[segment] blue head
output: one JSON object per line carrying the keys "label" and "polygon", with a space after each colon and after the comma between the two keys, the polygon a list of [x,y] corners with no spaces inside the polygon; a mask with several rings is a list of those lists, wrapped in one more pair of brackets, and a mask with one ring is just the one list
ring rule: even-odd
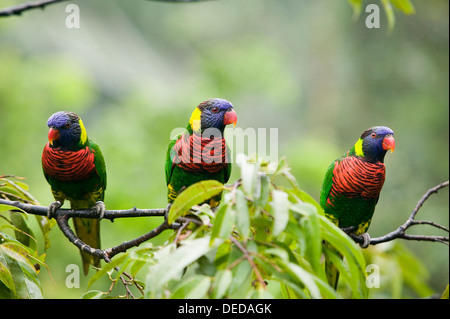
{"label": "blue head", "polygon": [[363,132],[359,140],[355,143],[354,150],[356,155],[364,157],[367,160],[371,162],[383,162],[385,155],[388,150],[394,151],[395,147],[394,133],[392,129],[382,126],[376,126],[368,129]]}
{"label": "blue head", "polygon": [[201,124],[201,132],[209,128],[216,128],[223,132],[225,126],[233,123],[235,127],[237,120],[237,116],[233,108],[233,106],[229,101],[222,99],[217,98],[213,98],[205,101],[199,104],[192,114],[189,123],[191,128],[195,131],[200,130],[197,124]]}
{"label": "blue head", "polygon": [[76,150],[85,145],[87,141],[87,134],[84,126],[78,115],[72,112],[64,111],[56,112],[48,119],[47,124],[49,128],[48,136],[50,147],[59,147],[65,150]]}

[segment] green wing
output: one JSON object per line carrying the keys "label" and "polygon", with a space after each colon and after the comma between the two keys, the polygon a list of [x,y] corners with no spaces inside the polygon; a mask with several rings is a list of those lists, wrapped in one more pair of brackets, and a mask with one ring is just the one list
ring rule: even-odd
{"label": "green wing", "polygon": [[171,151],[174,146],[176,142],[181,136],[181,134],[179,134],[171,140],[168,146],[167,153],[166,152],[165,171],[166,183],[168,186],[170,182],[172,177],[173,167],[173,162],[171,156]]}
{"label": "green wing", "polygon": [[328,168],[325,174],[321,190],[320,199],[320,206],[325,210],[327,202],[328,197],[330,193],[332,186],[333,171],[335,166],[335,162],[333,162]]}
{"label": "green wing", "polygon": [[227,149],[227,161],[228,165],[225,167],[224,178],[224,184],[227,183],[231,175],[232,167],[232,160],[230,148],[228,144],[229,143],[226,143]]}
{"label": "green wing", "polygon": [[99,195],[97,201],[103,201],[104,199],[104,192],[106,188],[107,182],[107,178],[105,161],[102,153],[99,146],[94,142],[90,140],[89,144],[90,148],[94,151],[94,164],[96,168],[97,174],[100,180],[99,184],[98,195]]}

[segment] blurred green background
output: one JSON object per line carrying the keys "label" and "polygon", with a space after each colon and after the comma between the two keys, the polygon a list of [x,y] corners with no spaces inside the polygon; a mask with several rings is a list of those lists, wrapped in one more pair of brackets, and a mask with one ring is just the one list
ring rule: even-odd
{"label": "blurred green background", "polygon": [[[80,29],[68,29],[65,24],[67,2],[27,12],[21,17],[0,18],[0,174],[13,174],[25,177],[31,192],[43,206],[53,201],[41,168],[41,152],[47,140],[47,119],[52,113],[64,109],[74,111],[82,117],[89,136],[100,145],[106,160],[108,176],[105,204],[110,209],[166,207],[166,187],[164,177],[165,152],[172,129],[185,126],[193,109],[199,102],[212,97],[224,98],[232,102],[238,115],[238,128],[278,128],[278,155],[286,157],[301,187],[318,200],[322,179],[329,164],[353,145],[363,130],[374,125],[390,126],[395,132],[396,151],[386,156],[387,178],[369,231],[373,238],[395,229],[404,222],[425,190],[448,179],[449,169],[449,30],[448,1],[413,1],[417,14],[408,17],[396,11],[396,26],[390,34],[381,4],[381,29],[367,29],[364,23],[367,14],[363,11],[357,22],[352,18],[353,12],[347,1],[249,0],[224,0],[179,4],[143,1],[85,0],[76,2],[80,8],[81,20]],[[45,268],[40,272],[45,298],[78,298],[86,287],[87,278],[82,278],[82,289],[67,289],[65,267],[69,264],[80,264],[80,255],[55,227],[50,234],[52,245],[46,252],[51,275]],[[449,279],[449,247],[438,243],[403,242],[428,268],[430,285],[437,291],[443,291]],[[102,247],[111,247],[138,236],[152,229],[160,220],[133,218],[102,222]],[[428,199],[417,218],[431,220],[449,226],[448,188]],[[437,230],[419,226],[410,233],[441,234]],[[164,234],[152,241],[160,245],[168,236]],[[2,8],[22,1],[1,1]],[[239,176],[235,168],[231,181]]]}

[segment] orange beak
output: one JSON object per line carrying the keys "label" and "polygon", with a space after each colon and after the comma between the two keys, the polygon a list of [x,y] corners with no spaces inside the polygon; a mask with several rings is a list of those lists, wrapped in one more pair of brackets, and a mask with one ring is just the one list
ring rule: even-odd
{"label": "orange beak", "polygon": [[223,119],[223,123],[226,125],[232,124],[233,123],[235,128],[237,121],[237,116],[236,112],[232,109],[230,108],[225,114]]}
{"label": "orange beak", "polygon": [[50,145],[53,145],[53,141],[58,140],[60,136],[60,134],[59,130],[56,129],[51,127],[49,130],[48,134],[48,138]]}
{"label": "orange beak", "polygon": [[395,146],[395,141],[393,136],[392,135],[388,135],[390,136],[386,136],[383,140],[383,144],[382,145],[384,150],[386,150],[386,151],[390,149],[392,154],[393,150],[394,152]]}

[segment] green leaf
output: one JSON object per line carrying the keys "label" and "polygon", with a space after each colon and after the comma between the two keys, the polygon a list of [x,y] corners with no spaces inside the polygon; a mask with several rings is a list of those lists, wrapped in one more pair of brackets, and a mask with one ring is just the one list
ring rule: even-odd
{"label": "green leaf", "polygon": [[22,211],[23,213],[27,213],[26,212],[14,206],[4,204],[0,204],[0,212],[6,211],[17,210]]}
{"label": "green leaf", "polygon": [[449,285],[448,283],[444,291],[441,296],[441,299],[449,299]]}
{"label": "green leaf", "polygon": [[395,14],[391,4],[390,0],[381,0],[381,2],[384,8],[387,17],[389,32],[390,30],[391,32],[395,25]]}
{"label": "green leaf", "polygon": [[56,220],[54,219],[47,219],[49,218],[43,216],[35,215],[36,220],[38,224],[44,239],[44,248],[46,249],[50,248],[51,245],[49,237],[51,228],[56,225]]}
{"label": "green leaf", "polygon": [[311,297],[316,299],[321,297],[320,289],[317,285],[313,275],[302,268],[299,265],[289,262],[285,263],[284,262],[285,267],[292,273],[297,280],[304,284],[308,291]]}
{"label": "green leaf", "polygon": [[184,268],[188,266],[199,258],[215,248],[215,246],[210,246],[210,240],[209,235],[205,237],[192,240],[186,240],[182,242],[182,246],[178,248],[170,254],[165,254],[162,258],[158,260],[158,263],[149,267],[149,274],[147,275],[146,282],[145,295],[148,297],[159,297],[163,290],[166,283],[173,279],[179,279],[180,276]]}
{"label": "green leaf", "polygon": [[204,298],[208,291],[210,287],[211,283],[211,279],[206,276],[196,275],[185,280],[181,281],[181,284],[177,286],[171,297],[173,299],[197,299]]}
{"label": "green leaf", "polygon": [[27,285],[25,281],[25,275],[20,265],[18,260],[14,258],[14,254],[9,251],[3,246],[5,245],[0,245],[0,258],[9,270],[14,283],[15,290],[13,296],[15,298],[25,299],[29,297],[28,296]]}
{"label": "green leaf", "polygon": [[27,290],[28,298],[33,299],[43,299],[42,291],[41,290],[39,281],[30,280],[28,276],[25,276],[25,282]]}
{"label": "green leaf", "polygon": [[289,218],[289,205],[288,196],[285,192],[277,190],[272,190],[272,201],[270,204],[272,208],[272,212],[274,219],[272,232],[274,236],[278,236],[285,228],[288,222]]}
{"label": "green leaf", "polygon": [[265,288],[258,287],[252,294],[250,298],[255,299],[275,299],[273,295],[270,293],[268,289],[263,289]]}
{"label": "green leaf", "polygon": [[401,11],[406,15],[410,15],[415,14],[415,9],[413,5],[410,1],[411,0],[391,0],[392,5],[397,9]]}
{"label": "green leaf", "polygon": [[319,276],[321,278],[326,279],[324,269],[320,261],[322,252],[322,237],[319,222],[319,216],[316,207],[311,204],[307,203],[298,203],[290,209],[296,209],[303,213],[304,217],[299,220],[300,224],[305,235],[305,252],[307,260],[309,261],[314,270]]}
{"label": "green leaf", "polygon": [[233,278],[232,273],[232,271],[228,269],[224,269],[217,272],[215,279],[214,287],[212,293],[212,298],[217,299],[224,297],[231,283]]}
{"label": "green leaf", "polygon": [[147,262],[148,261],[141,259],[137,259],[139,260],[135,260],[131,267],[130,271],[132,276],[134,277],[139,271]]}
{"label": "green leaf", "polygon": [[236,213],[232,205],[226,205],[221,207],[217,213],[211,234],[211,243],[217,239],[217,238],[226,239],[230,236],[235,220]]}
{"label": "green leaf", "polygon": [[229,298],[243,298],[247,292],[251,288],[252,276],[251,277],[252,270],[251,266],[247,260],[242,260],[237,266],[233,267],[232,272],[232,281],[229,288]]}
{"label": "green leaf", "polygon": [[192,206],[199,204],[212,197],[221,193],[224,189],[224,185],[218,181],[212,180],[206,180],[194,184],[190,186],[181,192],[177,197],[173,203],[170,209],[168,219],[169,224],[173,223],[176,219],[186,214],[190,210]]}
{"label": "green leaf", "polygon": [[[259,192],[258,185],[258,171],[261,164],[261,160],[257,159],[254,163],[249,161],[246,156],[240,156],[238,161],[241,168],[241,174],[242,184],[244,192],[249,198],[253,199],[255,194]],[[243,154],[238,154],[241,155]]]}
{"label": "green leaf", "polygon": [[348,0],[349,4],[352,6],[353,12],[353,19],[356,20],[357,20],[360,15],[362,8],[362,0]]}
{"label": "green leaf", "polygon": [[293,188],[295,189],[286,190],[289,194],[295,196],[298,200],[311,204],[315,206],[318,212],[322,211],[322,209],[318,202],[310,195],[304,191],[297,188]]}
{"label": "green leaf", "polygon": [[[98,271],[89,279],[88,284],[88,288],[99,279],[101,278],[114,268],[119,265],[121,265],[124,261],[124,260],[128,258],[128,255],[129,254],[125,253],[115,258],[109,263],[108,263]],[[124,268],[126,267],[121,267]]]}
{"label": "green leaf", "polygon": [[236,219],[236,227],[240,234],[243,238],[247,238],[250,233],[250,220],[249,211],[246,199],[245,200],[244,193],[239,189],[236,190],[235,200],[236,214],[235,213]]}
{"label": "green leaf", "polygon": [[[344,257],[349,269],[339,270],[347,273],[345,274],[340,274],[347,279],[349,284],[352,288],[353,298],[366,298],[368,293],[365,281],[366,273],[365,274],[366,265],[364,257],[360,249],[353,240],[329,220],[326,217],[319,215],[319,220],[322,232],[322,237],[325,241],[336,249]],[[338,259],[334,263],[339,264]],[[345,265],[341,266],[345,268]]]}
{"label": "green leaf", "polygon": [[[22,214],[17,212],[18,211],[10,211],[10,216],[12,224],[16,227],[17,227],[17,230],[15,230],[15,236],[17,240],[26,246],[30,247],[30,237],[34,236],[32,231],[28,226],[24,219]],[[35,240],[31,241],[31,243],[37,244]],[[36,248],[36,245],[34,245],[33,248]]]}
{"label": "green leaf", "polygon": [[13,278],[11,273],[7,266],[6,266],[2,260],[3,258],[0,253],[0,280],[8,289],[12,291],[13,294],[15,294],[15,287]]}
{"label": "green leaf", "polygon": [[260,174],[259,176],[260,192],[259,194],[255,195],[254,201],[254,205],[260,208],[264,208],[268,202],[269,201],[271,186],[270,178],[266,175],[264,174]]}
{"label": "green leaf", "polygon": [[88,291],[81,296],[82,299],[101,299],[105,294],[104,292],[97,290],[90,290],[92,291]]}

